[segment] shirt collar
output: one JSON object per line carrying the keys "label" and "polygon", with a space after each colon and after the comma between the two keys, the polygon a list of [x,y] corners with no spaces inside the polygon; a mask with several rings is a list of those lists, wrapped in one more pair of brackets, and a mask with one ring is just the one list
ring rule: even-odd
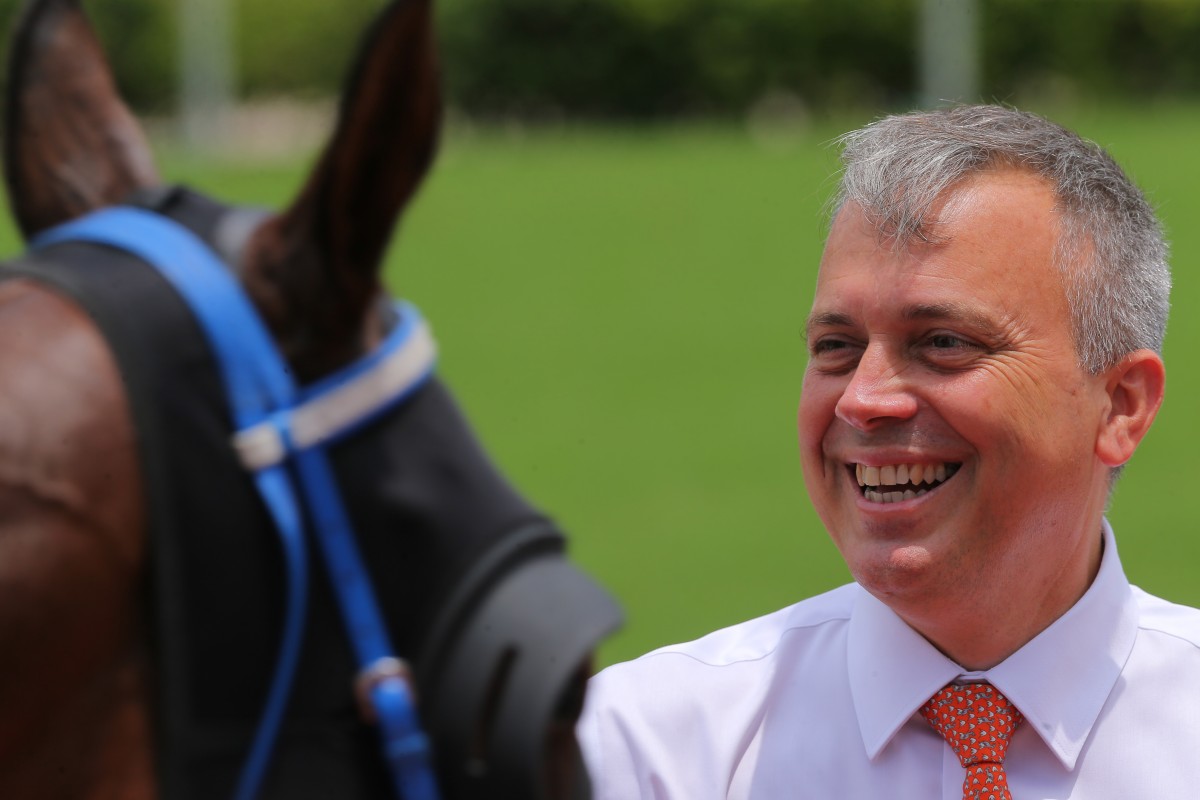
{"label": "shirt collar", "polygon": [[1137,631],[1136,605],[1121,565],[1111,529],[1106,520],[1103,524],[1104,548],[1099,572],[1086,593],[1070,610],[1002,663],[984,673],[969,673],[938,651],[880,601],[862,589],[851,616],[847,645],[850,687],[858,723],[868,757],[873,760],[927,699],[948,683],[965,675],[990,682],[1021,710],[1029,727],[1034,729],[1065,767],[1071,770],[1130,653]]}

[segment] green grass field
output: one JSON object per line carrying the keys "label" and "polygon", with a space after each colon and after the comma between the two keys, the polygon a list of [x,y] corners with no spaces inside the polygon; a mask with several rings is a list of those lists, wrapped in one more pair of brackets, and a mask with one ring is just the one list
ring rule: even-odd
{"label": "green grass field", "polygon": [[[439,333],[443,370],[491,451],[515,482],[570,532],[576,558],[616,593],[628,612],[627,626],[600,651],[605,664],[765,612],[847,581],[847,572],[804,496],[794,441],[794,417],[805,356],[800,330],[809,305],[836,158],[830,139],[867,117],[825,123],[765,147],[738,128],[460,133],[452,126],[439,163],[394,243],[387,272],[392,287],[421,305]],[[1184,468],[1200,439],[1194,396],[1200,385],[1199,339],[1200,157],[1195,151],[1200,107],[1077,110],[1059,119],[1112,149],[1159,206],[1171,236],[1176,287],[1168,345],[1169,399],[1149,440],[1120,484],[1111,514],[1130,576],[1145,588],[1183,602],[1200,605],[1200,539],[1187,512]],[[274,205],[292,193],[304,164],[210,164],[173,157],[174,175],[226,197]]]}

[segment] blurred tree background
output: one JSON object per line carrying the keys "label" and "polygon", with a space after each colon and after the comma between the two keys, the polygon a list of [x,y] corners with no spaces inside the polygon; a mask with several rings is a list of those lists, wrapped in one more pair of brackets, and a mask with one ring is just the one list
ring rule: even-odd
{"label": "blurred tree background", "polygon": [[[448,104],[470,117],[631,121],[738,116],[783,97],[813,112],[906,107],[917,97],[917,25],[920,0],[438,0]],[[1200,3],[1193,0],[979,0],[981,98],[1019,103],[1035,97],[1112,99],[1193,96],[1200,91]],[[282,95],[308,97],[332,94],[362,26],[383,0],[220,0],[229,2],[234,55],[234,92],[240,100]],[[133,104],[142,112],[169,112],[177,106],[180,0],[91,0],[87,5],[109,43],[120,81]],[[0,0],[0,21],[7,24],[20,0]]]}

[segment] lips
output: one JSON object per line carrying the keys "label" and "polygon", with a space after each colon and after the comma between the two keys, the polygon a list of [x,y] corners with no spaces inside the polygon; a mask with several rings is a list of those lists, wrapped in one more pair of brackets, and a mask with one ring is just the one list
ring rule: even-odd
{"label": "lips", "polygon": [[954,462],[933,462],[876,466],[857,463],[852,465],[859,485],[867,501],[879,503],[893,503],[921,496],[935,489],[955,474],[961,465]]}

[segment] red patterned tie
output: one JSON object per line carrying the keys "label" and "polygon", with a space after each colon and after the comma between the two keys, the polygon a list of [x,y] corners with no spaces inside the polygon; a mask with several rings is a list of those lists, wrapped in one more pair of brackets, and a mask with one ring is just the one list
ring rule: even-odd
{"label": "red patterned tie", "polygon": [[944,738],[958,757],[966,772],[963,787],[963,800],[1012,800],[1003,763],[1010,740],[1024,716],[994,687],[986,683],[970,683],[959,685],[951,684],[940,691],[919,710],[922,715]]}

